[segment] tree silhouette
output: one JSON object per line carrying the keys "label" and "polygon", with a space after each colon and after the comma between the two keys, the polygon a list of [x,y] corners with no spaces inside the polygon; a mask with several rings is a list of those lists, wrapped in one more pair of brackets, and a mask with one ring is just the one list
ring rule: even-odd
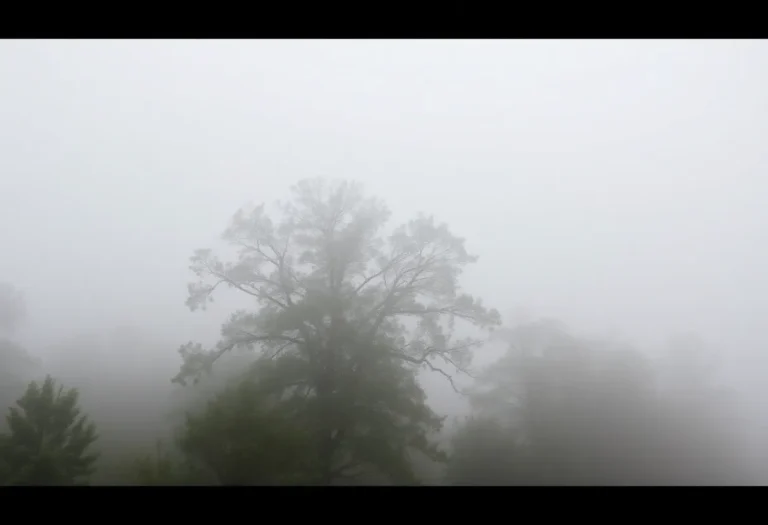
{"label": "tree silhouette", "polygon": [[187,305],[192,309],[203,308],[221,284],[254,298],[261,307],[257,312],[237,311],[222,328],[223,339],[211,351],[191,343],[180,348],[184,362],[177,381],[198,377],[221,355],[235,349],[260,349],[264,356],[275,361],[274,372],[282,379],[274,387],[305,400],[303,417],[314,426],[320,482],[325,484],[368,464],[401,481],[410,477],[408,455],[414,449],[430,456],[440,456],[427,439],[442,423],[426,404],[426,397],[415,378],[418,366],[440,372],[453,384],[452,373],[469,365],[472,349],[483,342],[478,337],[451,341],[456,319],[484,329],[499,325],[499,313],[485,308],[480,301],[459,291],[458,278],[463,268],[477,259],[466,251],[463,240],[451,234],[446,226],[422,216],[384,235],[382,230],[390,213],[379,200],[365,198],[359,186],[348,183],[328,184],[321,180],[303,181],[293,188],[294,200],[280,206],[273,221],[262,206],[236,213],[223,238],[240,251],[235,262],[222,262],[209,250],[197,250],[190,267],[201,280],[190,285]]}
{"label": "tree silhouette", "polygon": [[41,386],[34,381],[30,383],[25,393],[17,402],[18,407],[11,407],[6,419],[11,432],[2,437],[0,452],[3,464],[4,484],[17,485],[70,485],[84,482],[93,471],[93,465],[97,458],[97,454],[88,454],[88,449],[97,439],[96,429],[86,415],[81,415],[78,405],[78,393],[76,389],[65,390],[63,386],[57,388],[54,380],[48,375]]}

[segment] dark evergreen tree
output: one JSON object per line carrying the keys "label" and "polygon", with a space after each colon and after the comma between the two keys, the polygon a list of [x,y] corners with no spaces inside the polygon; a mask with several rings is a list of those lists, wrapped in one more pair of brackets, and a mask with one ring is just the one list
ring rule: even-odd
{"label": "dark evergreen tree", "polygon": [[88,448],[98,439],[95,427],[81,411],[78,405],[78,390],[59,387],[51,377],[47,376],[41,387],[37,382],[31,382],[25,393],[16,403],[18,407],[11,407],[6,418],[10,431],[0,439],[0,472],[3,476],[2,483],[8,485],[68,485],[85,483],[93,470],[93,465],[97,458],[96,454],[88,453]]}

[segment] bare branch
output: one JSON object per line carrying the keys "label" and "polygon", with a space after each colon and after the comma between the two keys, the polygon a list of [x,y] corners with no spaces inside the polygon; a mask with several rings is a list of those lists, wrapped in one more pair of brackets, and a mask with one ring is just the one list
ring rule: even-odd
{"label": "bare branch", "polygon": [[379,310],[379,313],[371,329],[369,337],[374,337],[381,324],[387,317],[392,315],[391,309],[403,296],[397,296],[397,292],[408,289],[426,268],[421,268],[414,274],[408,283],[402,288],[398,288],[399,282],[407,271],[398,273],[395,277],[392,287],[383,301],[373,309],[371,313]]}
{"label": "bare branch", "polygon": [[454,391],[462,395],[467,395],[458,389],[455,384],[452,376],[443,370],[434,365],[430,360],[430,356],[438,356],[456,368],[460,372],[472,377],[470,373],[455,363],[447,354],[451,351],[471,347],[479,342],[471,342],[463,345],[440,351],[433,347],[428,347],[421,356],[417,358],[408,355],[401,351],[389,353],[393,356],[399,358],[416,365],[425,365],[434,371],[439,373],[448,379]]}
{"label": "bare branch", "polygon": [[263,341],[286,341],[293,344],[300,345],[305,345],[304,341],[282,334],[268,334],[258,335],[241,329],[239,332],[250,337],[242,340],[237,340],[234,344],[246,344]]}
{"label": "bare branch", "polygon": [[464,374],[473,379],[476,377],[464,367],[459,366],[456,362],[447,355],[441,353],[440,357],[454,367],[459,371]]}
{"label": "bare branch", "polygon": [[353,293],[357,294],[369,283],[376,278],[381,276],[386,273],[391,265],[387,265],[386,267],[366,278],[363,281],[360,285],[356,287]]}
{"label": "bare branch", "polygon": [[242,240],[238,240],[240,241],[235,241],[235,243],[248,250],[254,251],[263,257],[266,261],[270,263],[277,268],[279,265],[277,261],[265,253],[261,248],[261,241],[257,240],[256,242],[256,246],[249,244]]}
{"label": "bare branch", "polygon": [[455,384],[453,377],[449,374],[443,370],[435,366],[429,361],[424,361],[423,364],[426,364],[431,370],[439,373],[443,375],[449,382],[453,390],[457,393],[463,396],[467,394],[460,390]]}
{"label": "bare branch", "polygon": [[452,315],[463,319],[474,320],[476,317],[454,307],[447,307],[445,308],[435,308],[413,309],[399,309],[391,312],[391,315],[415,315],[420,316],[432,314],[447,315]]}
{"label": "bare branch", "polygon": [[382,268],[377,272],[370,276],[364,279],[364,281],[354,290],[354,294],[358,294],[367,284],[378,277],[383,276],[385,284],[386,286],[386,278],[385,274],[407,254],[401,253],[396,256],[391,258],[389,262]]}
{"label": "bare branch", "polygon": [[208,298],[215,290],[219,285],[226,282],[226,280],[222,279],[218,281],[210,287],[210,289],[206,292],[205,297]]}
{"label": "bare branch", "polygon": [[285,348],[292,344],[295,344],[291,341],[288,341],[277,349],[268,359],[272,360],[276,358]]}
{"label": "bare branch", "polygon": [[[212,269],[207,262],[205,265],[206,270],[212,275],[221,280],[216,285],[224,282],[251,296],[270,301],[283,308],[287,308],[287,306],[283,303],[266,293],[260,289],[253,291],[246,288],[240,283],[235,281],[225,274],[223,274]],[[265,278],[260,278],[265,282],[270,283],[272,282]]]}

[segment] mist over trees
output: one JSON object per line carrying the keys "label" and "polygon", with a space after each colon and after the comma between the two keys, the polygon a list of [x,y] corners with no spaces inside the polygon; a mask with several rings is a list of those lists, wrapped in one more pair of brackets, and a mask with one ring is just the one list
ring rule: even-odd
{"label": "mist over trees", "polygon": [[[198,249],[190,259],[193,276],[185,303],[191,311],[204,311],[223,288],[247,298],[253,307],[233,310],[213,346],[192,342],[181,345],[176,370],[137,357],[140,348],[167,354],[169,348],[142,337],[140,329],[123,328],[100,337],[85,336],[61,342],[44,364],[7,338],[0,341],[0,400],[7,409],[7,428],[0,436],[0,480],[1,484],[286,485],[401,484],[501,485],[631,485],[742,484],[754,482],[734,416],[738,399],[717,383],[707,344],[691,335],[672,338],[664,355],[654,359],[618,339],[579,335],[557,320],[546,319],[503,325],[500,314],[461,288],[462,271],[477,260],[448,226],[425,214],[399,225],[390,225],[388,207],[354,182],[310,179],[293,186],[290,201],[238,210],[224,232],[222,250]],[[431,374],[470,403],[470,411],[451,423],[433,408],[423,387],[424,374]],[[24,303],[12,285],[0,286],[0,319],[9,333],[23,320]],[[473,367],[473,355],[485,345],[498,345],[506,351],[490,365]]]}
{"label": "mist over trees", "polygon": [[23,294],[12,285],[8,283],[0,282],[0,335],[7,336],[12,335],[26,316],[26,307]]}
{"label": "mist over trees", "polygon": [[[737,436],[727,434],[733,427],[726,404],[721,401],[728,394],[706,380],[689,385],[673,383],[683,391],[670,391],[661,380],[666,367],[655,367],[646,357],[629,347],[608,341],[596,341],[575,337],[560,324],[552,321],[539,321],[514,328],[503,335],[510,348],[505,355],[480,375],[471,396],[473,413],[455,435],[448,479],[454,484],[613,485],[705,485],[742,484],[749,481],[749,472],[740,453],[744,445]],[[695,347],[688,349],[685,362],[675,363],[687,369],[696,369],[699,355]]]}
{"label": "mist over trees", "polygon": [[[22,293],[9,283],[0,282],[0,407],[10,406],[31,378],[35,377],[35,373],[39,370],[40,363],[19,344],[10,338],[26,317],[26,307]],[[0,424],[0,430],[5,423],[4,419]]]}

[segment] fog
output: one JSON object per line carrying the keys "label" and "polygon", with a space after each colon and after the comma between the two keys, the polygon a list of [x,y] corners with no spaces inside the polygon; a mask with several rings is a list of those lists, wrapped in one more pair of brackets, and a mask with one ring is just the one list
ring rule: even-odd
{"label": "fog", "polygon": [[[23,293],[27,316],[10,337],[60,379],[80,388],[85,405],[89,388],[105,383],[97,395],[103,411],[113,402],[135,399],[137,420],[123,426],[165,425],[166,412],[146,392],[176,392],[169,382],[182,364],[177,348],[188,341],[216,344],[223,324],[237,308],[254,308],[252,298],[226,289],[204,313],[186,307],[190,257],[198,247],[225,251],[221,236],[233,214],[243,206],[289,199],[292,184],[318,177],[356,181],[391,208],[393,226],[424,212],[444,221],[478,259],[460,278],[461,287],[499,311],[505,328],[545,318],[559,319],[581,338],[609,338],[634,346],[655,363],[662,362],[671,337],[695,333],[712,360],[714,382],[733,391],[738,401],[730,420],[746,438],[751,480],[768,482],[768,357],[764,321],[768,316],[768,248],[765,210],[768,122],[768,44],[762,41],[588,41],[404,41],[169,41],[36,41],[0,42],[0,279]],[[442,375],[425,370],[419,376],[435,412],[455,418],[469,412],[469,404]],[[505,353],[507,339],[497,337],[474,353],[473,370],[480,370]],[[145,421],[140,411],[152,404]]]}

